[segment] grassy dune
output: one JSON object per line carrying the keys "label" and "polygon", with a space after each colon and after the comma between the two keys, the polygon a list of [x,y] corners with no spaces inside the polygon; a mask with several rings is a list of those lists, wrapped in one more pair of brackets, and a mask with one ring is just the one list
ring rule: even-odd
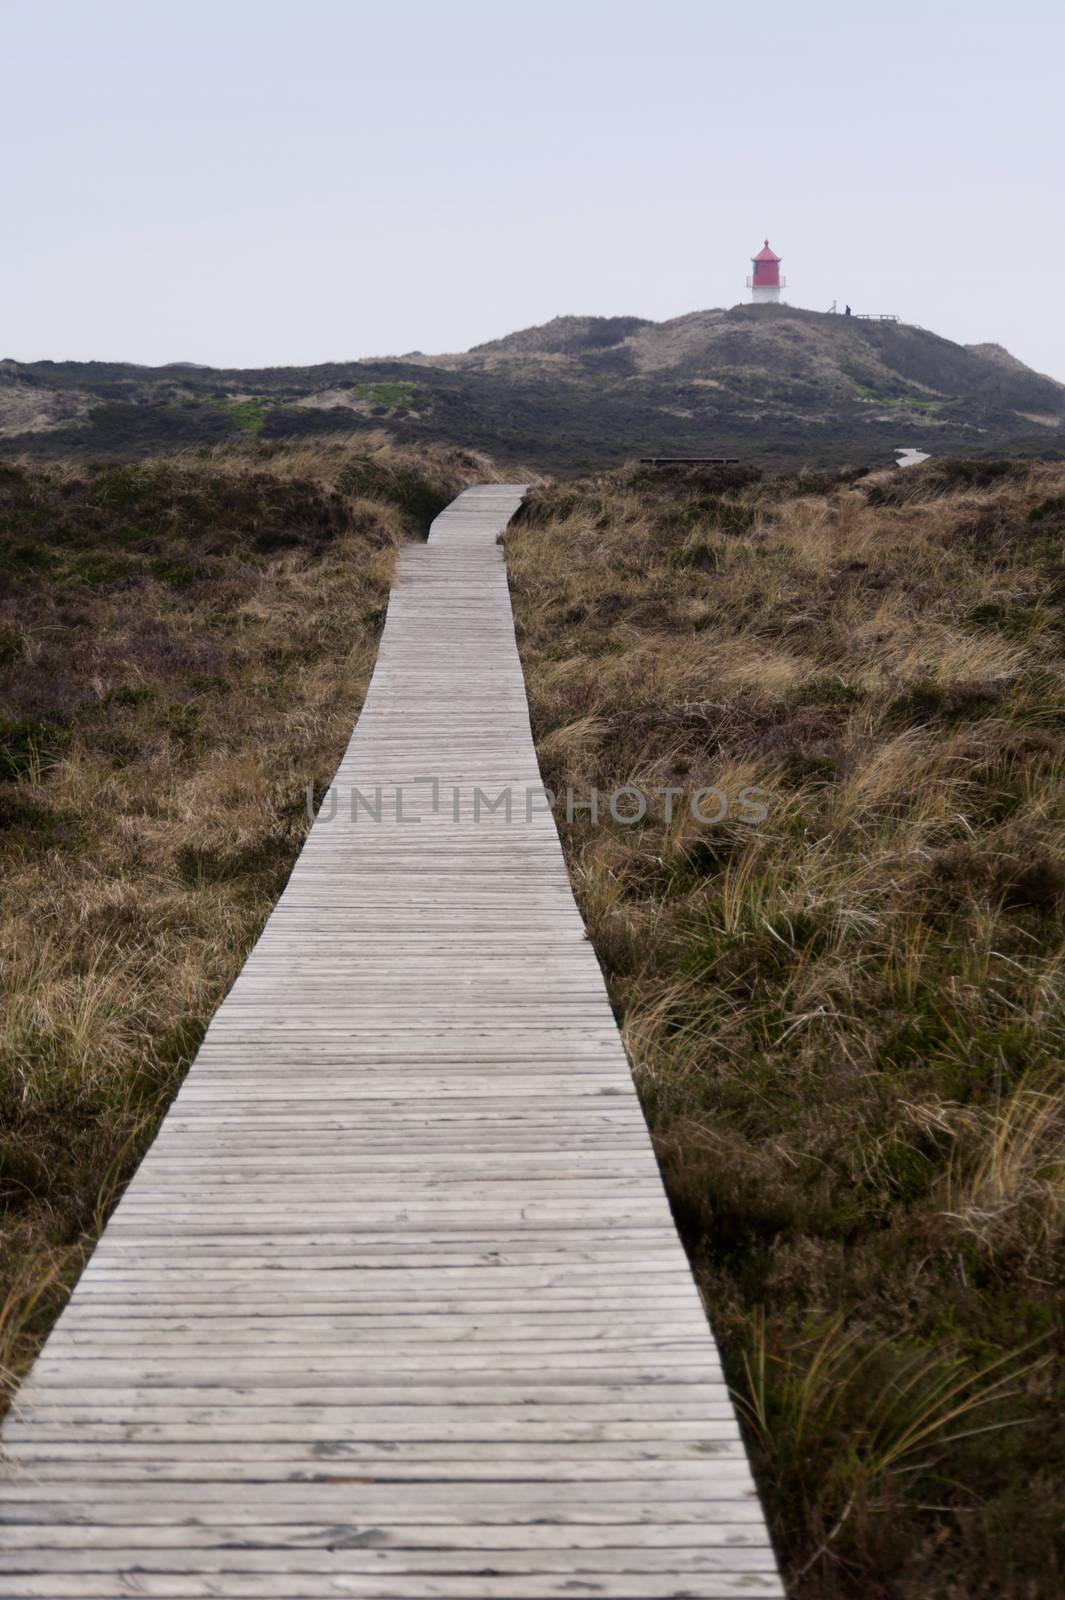
{"label": "grassy dune", "polygon": [[754,826],[736,805],[718,826],[697,824],[679,799],[667,824],[663,797],[637,826],[577,818],[562,830],[571,872],[629,1044],[671,1198],[727,1361],[796,1596],[1035,1597],[1063,1592],[1062,1247],[1065,1230],[1065,1083],[1062,996],[1065,883],[1065,467],[938,463],[914,472],[744,483],[745,474],[622,474],[537,492],[506,540],[519,632],[545,780],[558,790],[717,786],[730,798],[752,783],[768,791],[768,819]]}
{"label": "grassy dune", "polygon": [[104,1218],[147,1145],[215,1010],[285,880],[307,828],[306,785],[322,789],[332,775],[361,702],[384,614],[396,544],[423,533],[430,518],[467,484],[493,475],[485,460],[458,450],[403,451],[365,435],[357,444],[328,440],[308,448],[254,446],[159,459],[137,466],[45,469],[0,464],[0,865],[0,956],[5,1003],[0,1031],[0,1365],[7,1380],[23,1369],[56,1314]]}

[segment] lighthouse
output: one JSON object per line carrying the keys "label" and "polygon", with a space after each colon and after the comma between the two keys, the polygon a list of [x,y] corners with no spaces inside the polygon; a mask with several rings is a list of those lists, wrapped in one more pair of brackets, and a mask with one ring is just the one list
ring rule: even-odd
{"label": "lighthouse", "polygon": [[753,274],[747,278],[747,286],[752,290],[752,303],[779,303],[781,287],[786,286],[786,279],[780,275],[779,265],[782,258],[770,248],[768,239],[765,239],[763,248],[752,258]]}

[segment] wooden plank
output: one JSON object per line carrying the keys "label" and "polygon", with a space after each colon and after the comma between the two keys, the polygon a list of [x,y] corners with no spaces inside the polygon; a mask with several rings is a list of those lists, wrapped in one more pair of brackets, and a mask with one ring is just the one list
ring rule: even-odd
{"label": "wooden plank", "polygon": [[[483,1577],[486,1564],[498,1575],[529,1576],[543,1573],[576,1574],[587,1579],[609,1574],[661,1574],[772,1571],[772,1553],[764,1546],[745,1544],[736,1549],[708,1545],[666,1549],[615,1548],[597,1549],[576,1560],[572,1551],[497,1551],[489,1564],[481,1550],[414,1551],[355,1547],[350,1550],[302,1550],[297,1557],[290,1552],[286,1568],[303,1576],[357,1574],[393,1577],[432,1574]],[[148,1544],[85,1550],[70,1548],[49,1562],[48,1571],[105,1573],[134,1567],[140,1573],[169,1573],[173,1559],[165,1547]],[[263,1547],[254,1549],[203,1548],[185,1557],[185,1571],[200,1573],[270,1573],[276,1571],[279,1547],[269,1538]],[[0,1573],[34,1572],[34,1564],[24,1553],[0,1554]]]}
{"label": "wooden plank", "polygon": [[[730,1522],[678,1525],[665,1521],[633,1527],[624,1523],[556,1525],[471,1524],[454,1529],[455,1550],[462,1552],[566,1553],[579,1551],[700,1549],[727,1546],[765,1548],[763,1531],[745,1509],[742,1517]],[[338,1525],[315,1522],[285,1525],[285,1548],[303,1553],[320,1549],[386,1550],[443,1554],[439,1529],[411,1524],[376,1530],[376,1537],[349,1521]],[[198,1550],[277,1547],[277,1527],[260,1519],[240,1525],[172,1523],[144,1527],[137,1536],[142,1548]],[[50,1529],[33,1523],[4,1526],[4,1544],[10,1551],[37,1550],[50,1538],[56,1549],[78,1550],[120,1548],[129,1545],[129,1528],[111,1524],[56,1524]]]}
{"label": "wooden plank", "polygon": [[[773,1573],[725,1572],[684,1574],[680,1577],[633,1574],[600,1574],[595,1580],[549,1575],[487,1578],[480,1574],[455,1577],[419,1575],[393,1577],[352,1574],[331,1582],[329,1587],[360,1600],[408,1600],[422,1596],[445,1600],[570,1600],[577,1585],[626,1600],[729,1600],[754,1594],[779,1596],[782,1592]],[[201,1574],[145,1573],[127,1573],[26,1574],[13,1577],[0,1574],[0,1597],[15,1597],[19,1600],[77,1600],[77,1596],[114,1600],[117,1593],[133,1593],[157,1600],[189,1600],[222,1595],[261,1600],[322,1600],[322,1577],[294,1572],[279,1578],[231,1571]]]}
{"label": "wooden plank", "polygon": [[[524,800],[540,784],[498,535],[522,499],[521,485],[486,485],[461,495],[435,522],[427,544],[401,551],[378,661],[359,723],[281,899],[212,1024],[184,1084],[7,1419],[0,1491],[0,1597],[239,1596],[292,1600],[332,1593],[386,1600],[549,1600],[585,1591],[613,1600],[783,1594],[726,1384],[670,1214],[601,975],[576,909],[552,816]],[[473,814],[473,788],[493,795],[514,788],[513,810]],[[355,788],[376,804],[379,820],[350,803]]]}

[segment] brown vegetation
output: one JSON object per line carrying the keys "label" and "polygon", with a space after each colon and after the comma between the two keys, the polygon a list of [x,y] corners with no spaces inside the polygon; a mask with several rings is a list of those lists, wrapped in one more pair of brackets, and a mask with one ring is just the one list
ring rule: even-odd
{"label": "brown vegetation", "polygon": [[1061,1345],[1065,1219],[1065,1087],[1062,994],[1065,888],[1065,468],[940,462],[906,474],[805,476],[763,485],[633,471],[536,493],[507,539],[509,567],[545,781],[559,790],[719,786],[733,800],[745,784],[769,791],[768,819],[701,825],[679,801],[669,823],[661,797],[641,824],[562,824],[571,874],[622,1021],[671,1197],[732,1376],[794,1594],[804,1597],[1052,1597],[1065,1587]]}

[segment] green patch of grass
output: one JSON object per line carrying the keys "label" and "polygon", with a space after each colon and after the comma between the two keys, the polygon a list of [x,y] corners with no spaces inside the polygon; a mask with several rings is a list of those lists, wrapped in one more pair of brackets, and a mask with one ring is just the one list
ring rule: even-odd
{"label": "green patch of grass", "polygon": [[933,398],[908,394],[900,395],[887,395],[879,393],[865,385],[857,384],[856,391],[863,399],[874,402],[877,406],[919,411],[929,414],[934,414],[941,410],[944,402]]}
{"label": "green patch of grass", "polygon": [[226,413],[241,431],[254,436],[261,433],[271,410],[270,404],[262,399],[252,398],[239,401],[231,401],[223,403]]}
{"label": "green patch of grass", "polygon": [[369,404],[374,411],[380,414],[405,415],[412,409],[416,386],[412,381],[396,380],[353,385],[353,392],[359,399]]}
{"label": "green patch of grass", "polygon": [[196,426],[196,419],[199,414],[211,413],[219,419],[223,419],[241,434],[255,438],[260,435],[275,408],[274,403],[262,397],[255,396],[237,400],[224,395],[217,395],[211,398],[202,397],[170,404],[164,408]]}

